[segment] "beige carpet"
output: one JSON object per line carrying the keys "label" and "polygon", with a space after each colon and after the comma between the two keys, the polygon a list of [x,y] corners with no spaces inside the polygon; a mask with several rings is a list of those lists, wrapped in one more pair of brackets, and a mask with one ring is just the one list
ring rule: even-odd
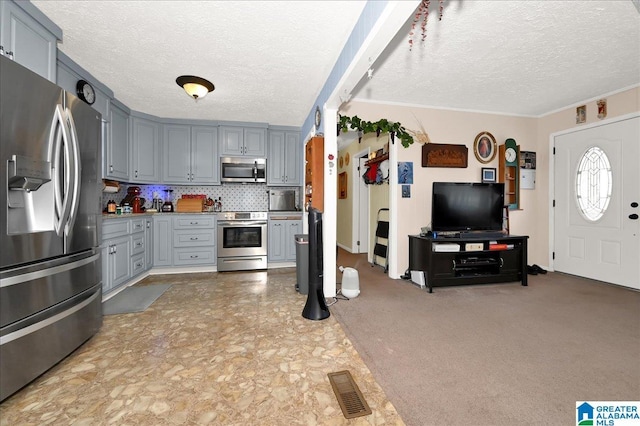
{"label": "beige carpet", "polygon": [[354,256],[340,250],[338,265],[355,267],[359,271],[361,296],[348,301],[341,300],[330,309],[407,425],[462,425],[575,424],[576,401],[595,400],[637,400],[640,392],[640,292],[557,273],[529,277],[529,287],[521,287],[519,283],[437,288],[430,294],[407,281],[388,279],[380,267],[371,268],[362,255]]}

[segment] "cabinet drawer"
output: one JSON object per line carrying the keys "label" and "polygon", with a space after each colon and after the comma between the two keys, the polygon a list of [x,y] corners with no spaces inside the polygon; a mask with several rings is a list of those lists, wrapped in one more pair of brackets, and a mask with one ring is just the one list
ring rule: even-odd
{"label": "cabinet drawer", "polygon": [[145,261],[144,254],[139,254],[141,255],[133,256],[131,259],[131,275],[132,277],[137,275],[145,271]]}
{"label": "cabinet drawer", "polygon": [[204,229],[199,231],[187,230],[179,230],[173,232],[173,246],[177,248],[182,247],[215,246],[215,233],[213,229]]}
{"label": "cabinet drawer", "polygon": [[104,241],[113,238],[129,235],[130,233],[130,226],[131,224],[129,219],[109,219],[103,220],[102,233],[102,240]]}
{"label": "cabinet drawer", "polygon": [[215,228],[215,217],[202,215],[195,217],[175,217],[173,222],[173,226],[174,230],[181,229],[208,228]]}
{"label": "cabinet drawer", "polygon": [[173,263],[175,266],[190,265],[214,265],[216,260],[215,253],[215,248],[211,247],[204,247],[200,248],[180,248],[174,249],[173,258]]}
{"label": "cabinet drawer", "polygon": [[144,231],[145,225],[145,221],[142,217],[138,219],[132,219],[131,222],[131,233],[135,233]]}
{"label": "cabinet drawer", "polygon": [[131,245],[132,255],[136,255],[142,253],[144,253],[145,247],[145,238],[144,234],[134,234],[131,238]]}

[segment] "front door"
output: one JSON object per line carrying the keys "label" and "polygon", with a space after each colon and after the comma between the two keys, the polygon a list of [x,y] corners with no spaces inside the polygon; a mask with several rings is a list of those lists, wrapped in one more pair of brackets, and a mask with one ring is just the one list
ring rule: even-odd
{"label": "front door", "polygon": [[640,289],[640,218],[640,184],[640,146],[640,116],[556,136],[554,140],[555,160],[554,198],[555,202],[554,221],[554,270],[629,287]]}

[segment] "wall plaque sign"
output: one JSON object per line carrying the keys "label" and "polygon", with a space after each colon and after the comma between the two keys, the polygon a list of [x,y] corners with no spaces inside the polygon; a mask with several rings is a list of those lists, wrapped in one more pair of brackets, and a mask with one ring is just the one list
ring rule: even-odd
{"label": "wall plaque sign", "polygon": [[422,167],[439,167],[462,168],[466,168],[468,165],[468,149],[466,145],[443,144],[437,144],[430,143],[422,145]]}

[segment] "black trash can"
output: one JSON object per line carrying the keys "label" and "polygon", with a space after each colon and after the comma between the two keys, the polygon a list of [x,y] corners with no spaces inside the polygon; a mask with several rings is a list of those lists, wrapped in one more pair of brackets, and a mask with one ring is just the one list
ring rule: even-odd
{"label": "black trash can", "polygon": [[301,294],[307,295],[309,287],[309,234],[295,234],[296,256],[296,275],[297,281],[296,286],[296,290]]}

